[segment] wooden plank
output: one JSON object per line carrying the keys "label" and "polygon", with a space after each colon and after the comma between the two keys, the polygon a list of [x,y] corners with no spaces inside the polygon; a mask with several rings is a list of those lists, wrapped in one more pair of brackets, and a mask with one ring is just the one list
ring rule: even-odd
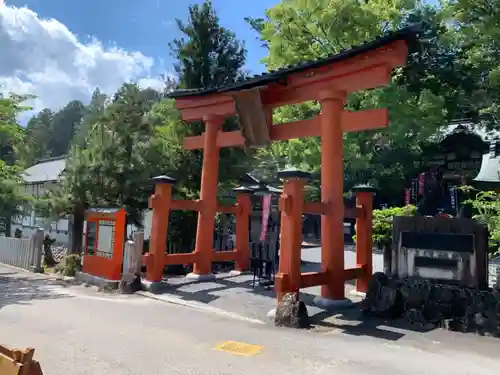
{"label": "wooden plank", "polygon": [[199,121],[208,116],[219,116],[225,118],[234,115],[235,111],[233,102],[232,101],[228,102],[223,102],[212,105],[205,107],[200,107],[188,108],[181,110],[181,115],[183,120],[187,122],[195,121]]}
{"label": "wooden plank", "polygon": [[[326,214],[328,208],[327,204],[319,202],[306,202],[303,209],[303,213],[317,215],[322,215]],[[344,207],[344,218],[354,218],[352,219],[363,217],[364,211],[360,205],[356,207],[350,208]]]}
{"label": "wooden plank", "polygon": [[199,211],[201,208],[201,201],[197,200],[172,200],[170,209],[173,210]]}
{"label": "wooden plank", "polygon": [[168,254],[164,254],[164,265],[189,264],[193,264],[196,260],[197,256],[197,253],[193,252],[190,253],[186,253]]}
{"label": "wooden plank", "polygon": [[217,212],[222,213],[237,214],[241,211],[241,207],[235,204],[233,205],[224,205],[218,204],[217,208]]}
{"label": "wooden plank", "polygon": [[218,262],[225,261],[233,261],[237,259],[238,257],[238,251],[236,250],[231,250],[229,251],[213,251],[212,256],[212,261]]}
{"label": "wooden plank", "polygon": [[306,288],[316,286],[324,285],[327,283],[328,279],[328,273],[326,272],[304,272],[306,273],[301,273],[301,283],[300,288]]}
{"label": "wooden plank", "polygon": [[364,268],[361,266],[355,266],[357,267],[345,269],[344,272],[344,279],[345,281],[358,279],[359,278],[363,275],[364,271]]}
{"label": "wooden plank", "polygon": [[[342,116],[342,121],[343,131],[348,132],[354,132],[377,129],[387,127],[388,123],[388,111],[385,107],[381,109],[373,109],[358,111],[357,112],[343,111]],[[321,114],[311,119],[287,123],[272,125],[270,132],[270,137],[272,141],[277,141],[316,136],[321,136]],[[239,147],[244,145],[244,139],[240,130],[228,132],[219,132],[217,139],[217,146],[221,148],[228,147]],[[184,140],[184,148],[188,150],[201,149],[204,147],[204,134],[199,136],[187,137]]]}

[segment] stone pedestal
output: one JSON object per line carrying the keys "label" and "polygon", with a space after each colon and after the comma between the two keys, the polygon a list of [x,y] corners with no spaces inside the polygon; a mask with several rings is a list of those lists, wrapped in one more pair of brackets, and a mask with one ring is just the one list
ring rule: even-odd
{"label": "stone pedestal", "polygon": [[151,282],[143,279],[142,281],[141,279],[141,285],[142,289],[151,293],[156,294],[161,293],[165,291],[167,287],[167,284],[162,281],[156,282]]}
{"label": "stone pedestal", "polygon": [[100,288],[105,289],[117,289],[118,287],[119,281],[115,280],[111,280],[89,274],[84,272],[80,272],[78,271],[75,275],[75,279],[84,283],[97,286]]}
{"label": "stone pedestal", "polygon": [[332,312],[348,309],[353,307],[354,303],[349,299],[332,300],[320,296],[316,296],[313,301],[316,306],[327,311]]}
{"label": "stone pedestal", "polygon": [[186,280],[191,281],[202,282],[213,281],[217,278],[216,277],[213,273],[203,274],[201,275],[193,273],[188,273],[190,274],[186,275]]}

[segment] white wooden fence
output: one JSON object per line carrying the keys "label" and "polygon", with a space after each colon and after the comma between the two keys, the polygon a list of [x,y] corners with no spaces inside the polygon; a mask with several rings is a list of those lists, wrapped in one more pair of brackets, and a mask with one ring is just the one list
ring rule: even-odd
{"label": "white wooden fence", "polygon": [[0,237],[0,262],[9,265],[21,268],[35,272],[43,272],[42,265],[43,236],[44,236],[43,230],[39,230],[29,238]]}

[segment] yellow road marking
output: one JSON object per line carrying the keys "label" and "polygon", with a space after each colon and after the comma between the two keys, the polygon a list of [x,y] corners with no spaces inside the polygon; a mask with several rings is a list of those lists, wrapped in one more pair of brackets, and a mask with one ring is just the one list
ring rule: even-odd
{"label": "yellow road marking", "polygon": [[217,344],[215,347],[216,350],[227,352],[236,355],[245,356],[250,357],[261,353],[264,347],[262,346],[232,341],[227,341]]}

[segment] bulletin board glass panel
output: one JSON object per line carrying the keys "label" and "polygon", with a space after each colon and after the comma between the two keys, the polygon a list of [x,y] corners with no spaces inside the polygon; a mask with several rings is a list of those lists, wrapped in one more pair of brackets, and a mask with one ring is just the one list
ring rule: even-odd
{"label": "bulletin board glass panel", "polygon": [[103,220],[99,222],[98,237],[98,255],[103,256],[109,258],[111,257],[113,252],[114,238],[114,221]]}
{"label": "bulletin board glass panel", "polygon": [[94,254],[96,249],[97,229],[97,224],[98,223],[90,221],[92,222],[87,222],[86,233],[87,233],[86,238],[86,250],[87,254],[92,255]]}

